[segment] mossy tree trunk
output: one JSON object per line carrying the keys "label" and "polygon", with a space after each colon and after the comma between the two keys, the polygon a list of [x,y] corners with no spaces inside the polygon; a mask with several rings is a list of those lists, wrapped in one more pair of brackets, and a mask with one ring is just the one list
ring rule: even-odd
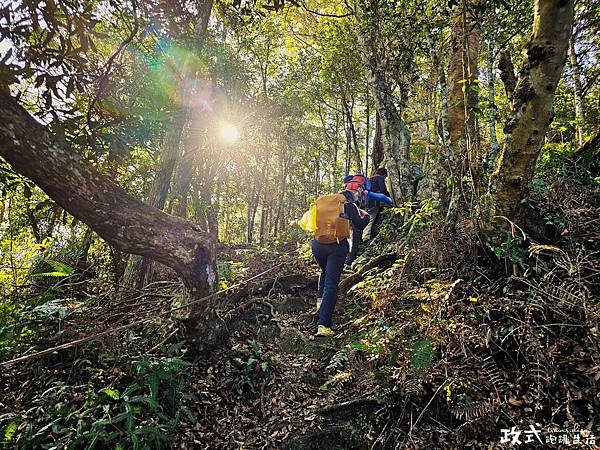
{"label": "mossy tree trunk", "polygon": [[495,169],[490,181],[490,188],[483,202],[482,230],[493,241],[498,241],[509,220],[515,222],[520,221],[523,217],[525,200],[529,192],[529,186],[534,172],[537,159],[544,141],[545,134],[553,118],[552,109],[553,98],[564,66],[573,19],[573,0],[535,0],[534,19],[532,36],[527,47],[527,57],[518,79],[513,96],[512,109],[512,116],[505,126],[506,139],[495,162]]}
{"label": "mossy tree trunk", "polygon": [[380,115],[378,110],[376,110],[375,123],[375,130],[372,147],[371,155],[373,172],[378,169],[383,161],[384,155],[383,151],[382,134]]}
{"label": "mossy tree trunk", "polygon": [[479,19],[475,12],[480,0],[462,0],[453,10],[453,24],[451,40],[451,52],[448,73],[449,103],[448,116],[450,139],[456,157],[458,176],[453,182],[462,182],[464,176],[469,176],[472,180],[471,188],[476,189],[479,178],[479,173],[481,160],[475,110],[478,103],[478,81],[477,77],[480,40],[480,28]]}
{"label": "mossy tree trunk", "polygon": [[410,168],[409,150],[410,146],[410,133],[404,122],[391,90],[390,84],[386,78],[385,69],[378,54],[377,37],[377,24],[374,18],[370,16],[372,12],[366,10],[357,12],[357,20],[359,24],[358,39],[361,46],[361,54],[370,77],[370,85],[373,93],[381,127],[381,141],[383,145],[384,162],[387,169],[390,186],[390,192],[395,203],[399,204],[412,199],[414,195],[413,190],[413,178]]}

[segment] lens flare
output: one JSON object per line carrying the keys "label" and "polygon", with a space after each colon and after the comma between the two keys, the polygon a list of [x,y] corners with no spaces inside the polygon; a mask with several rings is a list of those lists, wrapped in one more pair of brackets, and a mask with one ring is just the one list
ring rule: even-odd
{"label": "lens flare", "polygon": [[220,139],[227,144],[231,144],[237,141],[239,137],[239,131],[234,125],[227,123],[221,125],[219,132]]}

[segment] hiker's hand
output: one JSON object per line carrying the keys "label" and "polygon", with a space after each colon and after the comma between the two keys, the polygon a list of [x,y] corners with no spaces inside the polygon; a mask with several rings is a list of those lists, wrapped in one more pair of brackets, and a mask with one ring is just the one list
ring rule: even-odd
{"label": "hiker's hand", "polygon": [[361,218],[370,215],[364,210],[359,208],[358,211]]}

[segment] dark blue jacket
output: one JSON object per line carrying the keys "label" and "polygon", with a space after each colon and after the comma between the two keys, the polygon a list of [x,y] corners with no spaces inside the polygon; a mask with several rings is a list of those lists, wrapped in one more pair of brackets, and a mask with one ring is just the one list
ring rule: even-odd
{"label": "dark blue jacket", "polygon": [[372,184],[371,189],[372,191],[377,193],[381,193],[389,197],[390,197],[390,193],[388,191],[385,182],[385,177],[381,175],[376,175],[370,179]]}
{"label": "dark blue jacket", "polygon": [[344,211],[345,215],[349,218],[352,224],[352,230],[362,230],[368,225],[369,221],[369,216],[360,217],[358,210],[358,206],[353,203],[347,202],[344,206]]}

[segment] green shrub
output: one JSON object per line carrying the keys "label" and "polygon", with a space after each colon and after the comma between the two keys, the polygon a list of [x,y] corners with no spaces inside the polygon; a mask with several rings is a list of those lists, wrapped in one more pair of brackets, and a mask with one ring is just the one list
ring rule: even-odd
{"label": "green shrub", "polygon": [[184,393],[185,375],[192,363],[173,357],[142,357],[131,362],[128,374],[122,379],[123,387],[112,385],[97,389],[91,382],[82,386],[70,386],[61,381],[53,380],[47,384],[48,388],[28,403],[28,409],[0,416],[0,432],[5,442],[18,448],[59,448],[74,449],[115,448],[119,449],[166,448],[183,415],[188,421],[195,422],[195,418],[185,404],[188,399]]}

